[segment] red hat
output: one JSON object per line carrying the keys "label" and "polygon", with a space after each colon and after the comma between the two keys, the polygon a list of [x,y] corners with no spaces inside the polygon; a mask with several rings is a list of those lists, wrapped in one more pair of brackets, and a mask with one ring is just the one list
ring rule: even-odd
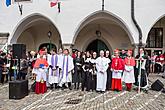
{"label": "red hat", "polygon": [[43,51],[42,48],[39,52],[40,56],[42,54],[43,55],[45,51]]}
{"label": "red hat", "polygon": [[116,49],[114,51],[115,54],[119,53],[119,51],[120,50]]}
{"label": "red hat", "polygon": [[126,53],[132,54],[132,50],[128,50],[128,52]]}

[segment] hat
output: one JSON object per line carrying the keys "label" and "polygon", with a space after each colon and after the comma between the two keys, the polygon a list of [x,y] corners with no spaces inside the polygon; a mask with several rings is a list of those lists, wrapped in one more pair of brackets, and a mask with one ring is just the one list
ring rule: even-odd
{"label": "hat", "polygon": [[119,51],[120,50],[116,49],[114,51],[115,54],[119,53]]}
{"label": "hat", "polygon": [[43,55],[45,52],[42,48],[39,52],[40,55]]}
{"label": "hat", "polygon": [[132,50],[128,50],[128,52],[126,53],[132,54]]}

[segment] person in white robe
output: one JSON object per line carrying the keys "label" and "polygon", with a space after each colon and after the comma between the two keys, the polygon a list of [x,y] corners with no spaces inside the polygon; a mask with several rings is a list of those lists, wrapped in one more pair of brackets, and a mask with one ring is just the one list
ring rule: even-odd
{"label": "person in white robe", "polygon": [[104,52],[102,49],[100,52],[100,57],[97,58],[96,61],[97,77],[97,84],[96,91],[101,92],[105,92],[106,88],[107,78],[107,70],[109,66],[110,60],[108,60],[108,59],[104,57]]}
{"label": "person in white robe", "polygon": [[66,83],[67,83],[70,90],[71,90],[72,75],[72,73],[71,73],[74,68],[73,58],[69,55],[69,50],[67,49],[65,49],[63,53],[64,53],[64,54],[62,59],[63,60],[58,63],[60,70],[61,68],[60,79],[59,86],[62,87],[62,91],[63,90]]}

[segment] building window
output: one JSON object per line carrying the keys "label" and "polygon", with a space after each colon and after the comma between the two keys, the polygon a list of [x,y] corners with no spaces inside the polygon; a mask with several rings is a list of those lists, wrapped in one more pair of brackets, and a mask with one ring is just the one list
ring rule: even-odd
{"label": "building window", "polygon": [[28,1],[28,2],[33,0],[15,0],[13,1],[16,2],[27,2]]}
{"label": "building window", "polygon": [[147,43],[146,47],[149,48],[163,48],[163,28],[152,28],[148,35]]}

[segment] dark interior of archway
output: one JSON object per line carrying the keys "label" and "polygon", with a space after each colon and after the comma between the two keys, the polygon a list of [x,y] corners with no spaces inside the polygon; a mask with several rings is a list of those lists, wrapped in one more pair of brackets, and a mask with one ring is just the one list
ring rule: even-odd
{"label": "dark interior of archway", "polygon": [[86,49],[86,51],[95,52],[99,53],[100,50],[105,50],[103,51],[109,50],[106,44],[102,41],[98,39],[94,40],[94,41],[90,43]]}
{"label": "dark interior of archway", "polygon": [[46,47],[48,51],[49,53],[51,49],[55,49],[57,51],[56,49],[58,48],[54,45],[56,44],[48,43],[44,43],[39,46],[39,50],[43,48],[44,47]]}

